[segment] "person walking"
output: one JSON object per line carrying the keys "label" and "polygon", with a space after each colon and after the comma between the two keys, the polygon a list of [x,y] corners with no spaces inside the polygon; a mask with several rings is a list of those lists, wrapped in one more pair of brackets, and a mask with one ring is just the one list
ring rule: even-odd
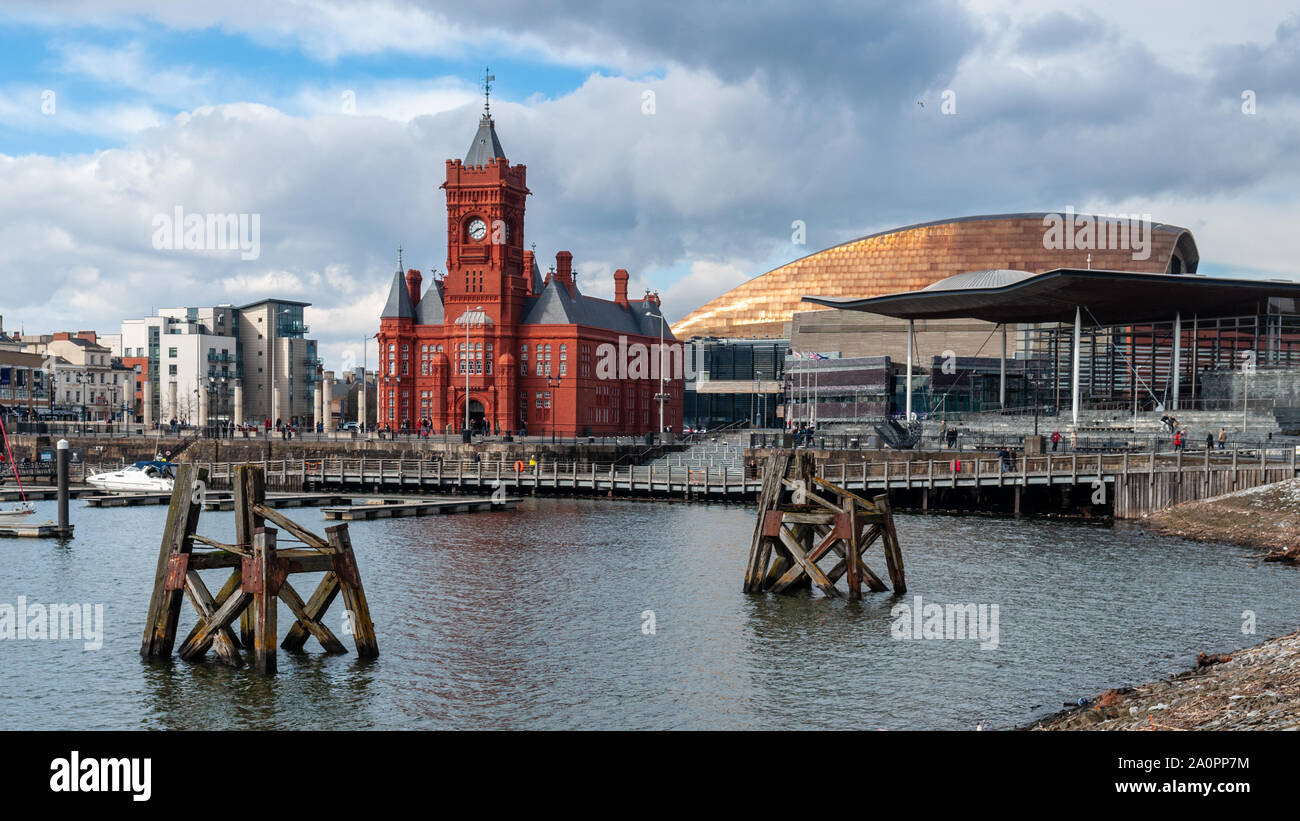
{"label": "person walking", "polygon": [[1070,437],[1070,447],[1071,451],[1077,450],[1078,442],[1078,434],[1077,430],[1072,430]]}
{"label": "person walking", "polygon": [[1206,443],[1205,448],[1207,452],[1213,449],[1214,445],[1214,436],[1212,432],[1207,432],[1205,441]]}
{"label": "person walking", "polygon": [[1057,430],[1054,430],[1051,436],[1052,448],[1053,453],[1057,451],[1062,439],[1061,433]]}
{"label": "person walking", "polygon": [[1225,427],[1221,427],[1218,433],[1217,439],[1218,441],[1218,449],[1223,450],[1225,447],[1227,436]]}

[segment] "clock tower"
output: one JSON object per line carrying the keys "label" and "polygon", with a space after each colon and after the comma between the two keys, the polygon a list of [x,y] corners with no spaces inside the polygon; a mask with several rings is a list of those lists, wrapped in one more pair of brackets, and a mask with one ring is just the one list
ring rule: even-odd
{"label": "clock tower", "polygon": [[481,307],[498,327],[511,327],[520,321],[531,272],[525,269],[523,248],[526,199],[526,165],[511,165],[499,141],[489,107],[491,74],[484,77],[485,107],[476,134],[464,160],[447,160],[445,181],[441,187],[446,191],[447,225],[447,253],[445,286],[446,320],[450,324],[467,309]]}
{"label": "clock tower", "polygon": [[609,375],[597,366],[613,351],[643,352],[645,361],[673,361],[659,352],[674,342],[662,319],[658,296],[628,299],[626,270],[614,272],[614,301],[585,295],[579,290],[572,252],[556,251],[554,269],[543,279],[534,250],[525,250],[526,166],[510,164],[499,140],[489,106],[492,76],[484,73],[485,103],[476,134],[464,158],[446,161],[446,274],[426,283],[419,271],[396,271],[380,318],[377,425],[394,433],[415,436],[454,432],[537,436],[549,431],[551,436],[638,435],[657,428],[660,415],[666,427],[680,428],[684,387],[679,375],[637,375],[632,368]]}

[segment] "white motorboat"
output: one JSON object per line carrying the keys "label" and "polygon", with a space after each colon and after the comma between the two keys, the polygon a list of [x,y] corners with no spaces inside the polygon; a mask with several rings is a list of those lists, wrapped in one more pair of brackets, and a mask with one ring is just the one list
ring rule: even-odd
{"label": "white motorboat", "polygon": [[166,462],[145,461],[113,471],[103,472],[86,477],[86,483],[103,490],[116,493],[132,493],[165,492],[169,493],[173,490],[174,480],[169,474],[172,466]]}
{"label": "white motorboat", "polygon": [[35,507],[29,504],[25,504],[16,508],[4,509],[0,509],[0,523],[10,523],[18,521],[27,516],[35,512]]}

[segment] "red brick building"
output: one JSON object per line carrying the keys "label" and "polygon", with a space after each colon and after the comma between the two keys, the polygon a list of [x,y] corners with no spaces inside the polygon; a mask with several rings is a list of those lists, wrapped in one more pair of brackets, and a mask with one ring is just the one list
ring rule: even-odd
{"label": "red brick building", "polygon": [[[661,320],[659,297],[649,294],[634,301],[627,296],[628,272],[616,270],[613,302],[581,294],[569,251],[557,252],[555,266],[543,278],[533,252],[525,249],[526,166],[509,163],[486,109],[466,159],[446,161],[447,247],[446,277],[433,280],[422,294],[423,278],[419,270],[397,271],[380,322],[378,427],[394,430],[417,430],[423,423],[436,432],[463,429],[468,411],[471,429],[503,433],[578,435],[640,434],[659,428],[659,361],[672,362],[665,381],[664,426],[677,432],[681,429],[683,394],[679,351],[659,348],[673,343],[672,333]],[[638,352],[655,366],[652,372],[636,366]]]}

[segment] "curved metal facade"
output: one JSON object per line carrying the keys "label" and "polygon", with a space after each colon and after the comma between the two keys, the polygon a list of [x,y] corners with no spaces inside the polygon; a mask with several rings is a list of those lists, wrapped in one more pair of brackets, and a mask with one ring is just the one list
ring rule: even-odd
{"label": "curved metal facade", "polygon": [[[804,295],[860,298],[916,290],[953,275],[976,270],[1009,269],[1040,273],[1055,269],[1089,267],[1101,269],[1155,273],[1195,272],[1200,257],[1189,230],[1159,223],[1151,223],[1149,253],[1135,253],[1133,241],[1120,248],[1049,248],[1046,212],[968,217],[905,227],[864,237],[806,256],[757,277],[708,302],[671,326],[678,339],[700,336],[779,338],[788,333],[787,325],[795,312],[815,309],[801,300]],[[1089,215],[1070,215],[1078,221]]]}

